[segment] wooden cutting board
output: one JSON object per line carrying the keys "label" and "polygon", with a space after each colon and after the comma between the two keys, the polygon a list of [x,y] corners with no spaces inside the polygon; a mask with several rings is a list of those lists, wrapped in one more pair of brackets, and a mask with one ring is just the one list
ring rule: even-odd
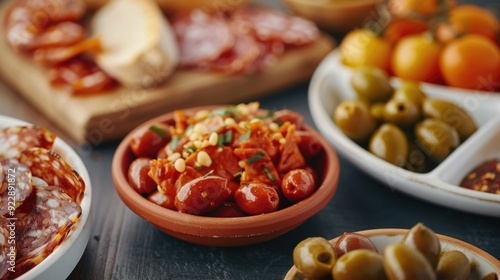
{"label": "wooden cutting board", "polygon": [[[52,87],[48,81],[46,69],[34,63],[30,57],[15,52],[5,41],[4,30],[0,30],[0,75],[6,82],[29,101],[49,119],[59,126],[78,142],[98,145],[113,140],[119,140],[138,125],[153,117],[178,109],[194,106],[214,104],[231,104],[239,102],[255,100],[276,91],[308,80],[321,60],[334,48],[334,41],[324,34],[314,44],[287,51],[274,66],[264,72],[250,75],[228,75],[190,71],[177,71],[168,81],[158,88],[147,90],[120,88],[112,92],[80,97],[73,96],[69,93]],[[6,6],[12,1],[5,1],[0,7],[0,22],[3,22]]]}

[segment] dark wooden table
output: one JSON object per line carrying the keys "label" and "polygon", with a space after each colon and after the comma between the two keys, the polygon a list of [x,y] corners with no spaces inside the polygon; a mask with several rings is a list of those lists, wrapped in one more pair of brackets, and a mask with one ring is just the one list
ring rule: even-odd
{"label": "dark wooden table", "polygon": [[[181,280],[198,279],[282,279],[292,264],[291,254],[295,245],[306,237],[317,236],[332,238],[345,232],[376,228],[409,228],[421,221],[436,232],[466,241],[486,251],[500,260],[500,219],[476,215],[449,209],[422,201],[393,190],[368,176],[342,158],[339,186],[335,196],[325,208],[296,229],[271,241],[260,244],[235,248],[220,248],[195,245],[179,240],[163,233],[135,214],[124,205],[115,192],[111,176],[111,161],[118,142],[96,147],[78,144],[48,120],[0,80],[0,114],[19,118],[45,127],[53,131],[74,147],[82,157],[91,175],[93,193],[92,232],[87,248],[80,262],[69,278],[74,279],[177,279]],[[292,109],[304,115],[307,123],[314,127],[307,104],[307,83],[272,94],[259,100],[262,107],[270,109]],[[279,7],[278,1],[273,1],[272,6]]]}

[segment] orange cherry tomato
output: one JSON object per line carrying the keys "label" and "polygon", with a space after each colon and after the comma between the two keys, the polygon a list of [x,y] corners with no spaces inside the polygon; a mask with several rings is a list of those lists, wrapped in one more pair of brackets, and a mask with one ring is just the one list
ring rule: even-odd
{"label": "orange cherry tomato", "polygon": [[401,39],[395,47],[392,55],[391,64],[394,75],[404,79],[423,82],[439,83],[441,81],[441,77],[439,67],[439,59],[442,48],[441,44],[435,41],[427,33],[423,33],[404,37],[406,38]]}
{"label": "orange cherry tomato", "polygon": [[472,34],[468,34],[450,43],[444,48],[440,58],[440,66],[445,82],[451,86],[472,89],[494,91],[500,88],[500,50],[498,46],[483,36]]}
{"label": "orange cherry tomato", "polygon": [[500,29],[500,24],[497,18],[492,13],[481,7],[473,5],[461,5],[451,9],[449,16],[449,23],[457,30],[459,34],[470,33],[479,34],[489,38],[495,42],[497,42]]}
{"label": "orange cherry tomato", "polygon": [[395,18],[389,22],[384,31],[383,35],[384,39],[394,44],[395,44],[404,37],[415,34],[421,33],[428,30],[428,23],[422,20],[414,18]]}
{"label": "orange cherry tomato", "polygon": [[357,29],[348,33],[340,44],[340,53],[342,61],[345,65],[353,67],[366,66],[371,66],[383,69],[388,72],[390,63],[391,45],[389,42],[378,36],[374,33],[366,29]]}
{"label": "orange cherry tomato", "polygon": [[392,14],[397,15],[407,15],[413,13],[417,13],[423,15],[432,16],[439,12],[440,8],[444,10],[453,7],[457,5],[457,0],[447,0],[444,2],[445,6],[444,7],[440,7],[442,0],[389,0],[388,4],[389,10]]}

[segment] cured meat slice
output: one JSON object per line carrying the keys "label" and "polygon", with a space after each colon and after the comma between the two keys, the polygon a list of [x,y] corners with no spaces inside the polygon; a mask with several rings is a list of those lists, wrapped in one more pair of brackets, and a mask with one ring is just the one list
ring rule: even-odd
{"label": "cured meat slice", "polygon": [[53,133],[43,128],[36,126],[12,126],[0,130],[0,156],[8,158],[14,158],[19,156],[22,151],[34,147],[39,147],[47,149],[51,149],[56,137]]}
{"label": "cured meat slice", "polygon": [[265,42],[261,41],[257,41],[259,48],[259,55],[253,62],[244,72],[250,73],[254,73],[266,70],[277,62],[279,57],[285,52],[285,46],[283,42],[277,41],[271,41]]}
{"label": "cured meat slice", "polygon": [[228,51],[223,54],[217,59],[214,62],[210,63],[208,67],[213,70],[223,72],[228,74],[232,74],[244,71],[246,72],[254,62],[259,56],[261,51],[260,46],[256,40],[252,36],[248,34],[243,33],[235,35],[235,42],[233,47]]}
{"label": "cured meat slice", "polygon": [[[11,244],[7,243],[9,242],[10,231],[8,227],[8,220],[4,216],[0,215],[0,279],[7,279],[10,273],[9,268],[11,267],[10,260],[11,254],[12,256]],[[14,253],[15,256],[15,250]]]}
{"label": "cured meat slice", "polygon": [[22,152],[19,158],[19,162],[29,167],[33,175],[45,181],[49,185],[60,187],[64,189],[67,194],[76,202],[79,203],[83,197],[85,187],[85,183],[79,174],[55,152],[42,148],[32,148]]}
{"label": "cured meat slice", "polygon": [[314,23],[296,16],[289,15],[275,10],[254,8],[244,8],[234,12],[232,19],[242,32],[252,32],[260,41],[281,41],[287,45],[296,46],[312,43],[319,36],[320,32]]}
{"label": "cured meat slice", "polygon": [[184,67],[197,66],[198,64],[216,60],[225,52],[232,48],[235,42],[234,36],[230,27],[224,18],[209,14],[199,10],[195,10],[188,14],[178,16],[173,18],[171,22],[177,37],[180,50],[180,66]]}
{"label": "cured meat slice", "polygon": [[31,172],[27,166],[21,164],[15,159],[0,159],[0,171],[2,174],[0,180],[0,216],[5,215],[19,207],[32,192],[32,182],[31,184],[32,177]]}
{"label": "cured meat slice", "polygon": [[19,276],[44,260],[66,237],[72,226],[79,218],[81,214],[81,207],[69,196],[65,192],[62,188],[51,186],[40,187],[34,186],[33,194],[16,212],[16,232],[18,236],[23,237],[16,240],[17,246],[17,254],[15,276]]}

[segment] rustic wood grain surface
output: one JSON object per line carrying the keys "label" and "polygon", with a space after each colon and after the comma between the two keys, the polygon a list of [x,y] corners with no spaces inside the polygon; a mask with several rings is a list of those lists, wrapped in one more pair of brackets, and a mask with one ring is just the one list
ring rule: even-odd
{"label": "rustic wood grain surface", "polygon": [[[375,228],[409,228],[421,221],[436,232],[466,241],[486,251],[500,260],[500,219],[470,214],[445,208],[416,199],[393,190],[368,176],[342,158],[339,187],[334,197],[325,208],[302,225],[287,234],[265,243],[237,248],[216,248],[190,244],[164,234],[130,211],[121,201],[115,192],[111,176],[111,161],[117,142],[95,147],[78,144],[46,118],[0,79],[0,114],[18,118],[43,126],[53,131],[73,146],[82,157],[91,176],[93,191],[92,233],[85,254],[68,279],[177,279],[181,280],[198,279],[282,279],[292,264],[292,250],[299,241],[310,236],[335,237],[346,231],[354,231]],[[307,104],[307,84],[303,84],[258,100],[262,107],[270,109],[292,109],[303,114],[307,123],[314,127]],[[277,1],[272,1],[271,5],[281,7]],[[270,4],[262,0],[261,3]]]}

